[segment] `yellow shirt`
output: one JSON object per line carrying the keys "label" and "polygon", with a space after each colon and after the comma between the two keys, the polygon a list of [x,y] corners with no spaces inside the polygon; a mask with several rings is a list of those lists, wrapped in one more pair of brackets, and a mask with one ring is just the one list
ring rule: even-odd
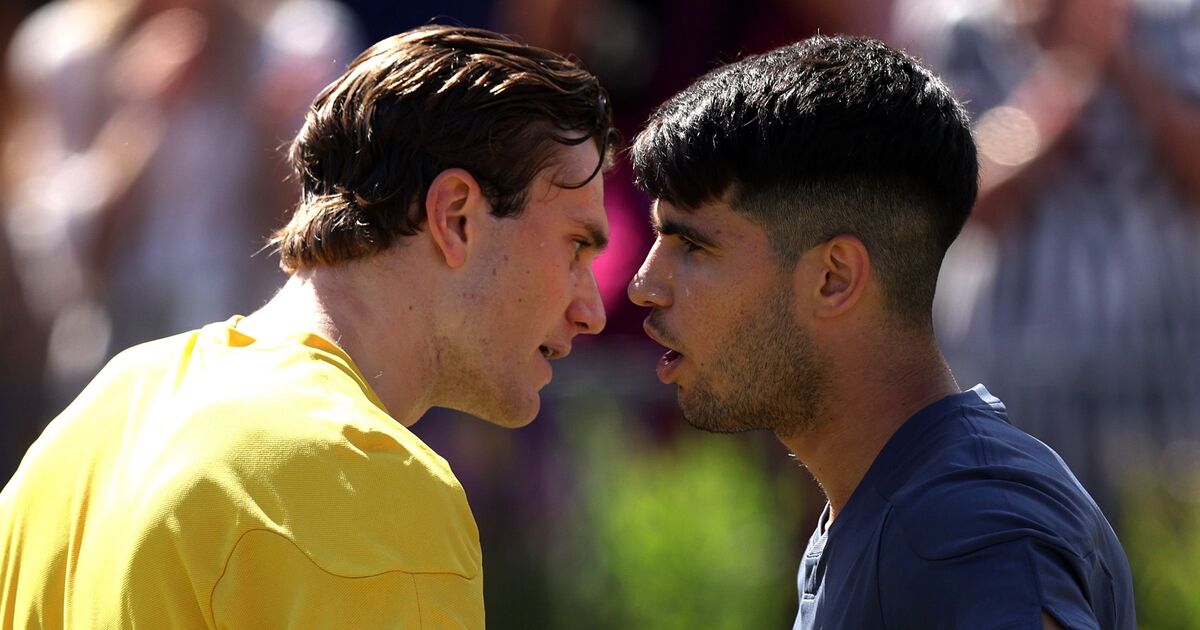
{"label": "yellow shirt", "polygon": [[462,489],[446,462],[390,416],[347,355],[333,344],[315,335],[272,341],[256,340],[235,329],[238,318],[193,332],[137,346],[117,356],[37,440],[0,496],[0,628],[484,628],[482,571],[478,532]]}

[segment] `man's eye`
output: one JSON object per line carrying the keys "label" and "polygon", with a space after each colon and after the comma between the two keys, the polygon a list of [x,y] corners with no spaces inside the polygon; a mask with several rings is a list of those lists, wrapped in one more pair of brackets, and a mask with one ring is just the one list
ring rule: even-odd
{"label": "man's eye", "polygon": [[576,259],[579,259],[583,251],[590,246],[590,242],[585,240],[575,239],[572,241],[573,247],[574,255]]}
{"label": "man's eye", "polygon": [[693,241],[685,237],[680,237],[680,241],[684,244],[686,252],[692,252],[697,251],[701,249],[701,247]]}

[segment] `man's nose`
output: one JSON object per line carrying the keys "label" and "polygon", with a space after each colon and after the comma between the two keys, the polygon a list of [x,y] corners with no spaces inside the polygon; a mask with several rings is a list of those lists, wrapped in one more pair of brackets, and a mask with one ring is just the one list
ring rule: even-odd
{"label": "man's nose", "polygon": [[627,294],[631,301],[640,306],[654,308],[663,308],[670,305],[670,293],[666,283],[662,281],[662,272],[660,268],[656,245],[651,250],[640,268],[628,285]]}
{"label": "man's nose", "polygon": [[602,331],[606,324],[606,313],[594,274],[589,272],[586,279],[583,283],[582,292],[569,306],[567,316],[575,328],[578,334],[597,334]]}

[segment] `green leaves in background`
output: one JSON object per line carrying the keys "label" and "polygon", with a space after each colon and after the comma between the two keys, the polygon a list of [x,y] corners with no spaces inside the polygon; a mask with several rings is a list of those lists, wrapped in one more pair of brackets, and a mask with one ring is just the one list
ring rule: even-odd
{"label": "green leaves in background", "polygon": [[[568,549],[560,556],[556,572],[563,576],[558,625],[575,628],[732,629],[788,627],[795,609],[796,533],[799,519],[790,510],[796,503],[778,502],[775,482],[767,470],[770,456],[783,460],[781,449],[767,456],[749,436],[718,436],[685,429],[666,444],[648,445],[644,431],[623,418],[617,406],[594,400],[590,408],[578,409],[569,440],[579,459],[578,520],[561,541]],[[803,472],[789,468],[785,474],[801,479]]]}
{"label": "green leaves in background", "polygon": [[1200,462],[1192,461],[1189,471],[1178,470],[1162,471],[1156,474],[1130,472],[1122,517],[1117,531],[1131,563],[1139,624],[1141,630],[1194,630],[1200,627],[1200,491]]}

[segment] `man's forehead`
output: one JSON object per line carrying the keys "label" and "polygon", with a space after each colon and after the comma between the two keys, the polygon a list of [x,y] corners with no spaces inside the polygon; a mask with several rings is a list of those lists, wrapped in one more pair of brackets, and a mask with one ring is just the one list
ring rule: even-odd
{"label": "man's forehead", "polygon": [[565,216],[572,221],[580,224],[593,225],[607,232],[608,228],[607,214],[603,204],[581,204],[569,206],[565,211]]}
{"label": "man's forehead", "polygon": [[655,199],[651,206],[651,221],[656,226],[660,226],[665,222],[680,222],[701,225],[720,218],[722,212],[729,212],[728,206],[722,202],[709,202],[693,208],[679,205],[663,199]]}
{"label": "man's forehead", "polygon": [[574,185],[590,181],[594,178],[601,179],[608,170],[606,156],[602,156],[595,141],[589,137],[578,144],[561,144],[555,148],[536,177],[553,184],[567,183]]}
{"label": "man's forehead", "polygon": [[723,248],[750,241],[760,241],[767,237],[763,227],[745,214],[736,211],[723,199],[706,202],[696,207],[684,206],[658,198],[652,203],[650,217],[652,227],[658,235],[681,235],[693,241]]}
{"label": "man's forehead", "polygon": [[661,226],[665,219],[674,218],[680,211],[676,209],[674,205],[667,201],[660,199],[655,199],[651,205],[650,217],[653,225],[657,226]]}
{"label": "man's forehead", "polygon": [[[589,160],[592,156],[599,157],[593,145],[590,152],[576,146],[559,149],[562,153],[536,174],[528,189],[531,199],[548,203],[555,202],[562,198],[570,199],[572,204],[585,204],[599,209],[599,214],[603,216],[604,173],[597,169],[597,163]],[[595,213],[594,209],[584,209],[585,212]]]}

